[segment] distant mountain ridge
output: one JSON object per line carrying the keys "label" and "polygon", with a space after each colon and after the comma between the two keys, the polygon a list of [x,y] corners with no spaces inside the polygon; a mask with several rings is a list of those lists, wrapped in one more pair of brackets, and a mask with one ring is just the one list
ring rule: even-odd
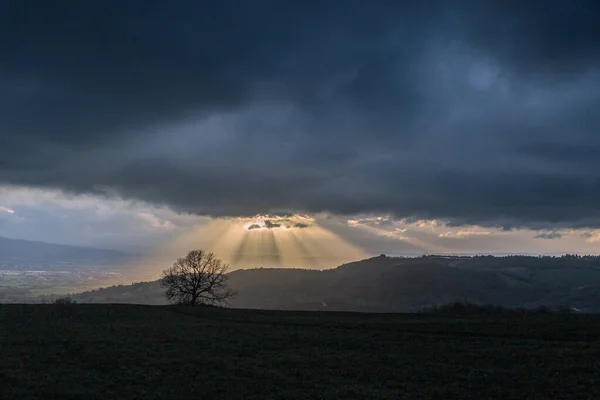
{"label": "distant mountain ridge", "polygon": [[45,242],[33,241],[0,237],[0,269],[19,270],[41,267],[47,270],[63,269],[87,267],[97,267],[114,265],[134,258],[136,256],[121,251],[47,243]]}
{"label": "distant mountain ridge", "polygon": [[[419,310],[423,307],[460,300],[511,307],[537,307],[543,305],[555,308],[566,306],[589,312],[600,312],[600,257],[594,256],[533,257],[529,256],[511,256],[503,257],[483,256],[467,257],[445,256],[426,256],[415,258],[396,258],[381,256],[345,264],[330,270],[267,268],[237,270],[230,273],[230,286],[239,293],[231,302],[232,307],[244,308],[386,312],[407,312]],[[82,302],[157,304],[166,304],[160,285],[156,281],[106,288],[74,295],[75,300]]]}

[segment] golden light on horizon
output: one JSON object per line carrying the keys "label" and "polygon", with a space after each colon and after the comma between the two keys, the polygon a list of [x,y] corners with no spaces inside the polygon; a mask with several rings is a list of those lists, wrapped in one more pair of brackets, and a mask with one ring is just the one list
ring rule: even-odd
{"label": "golden light on horizon", "polygon": [[317,269],[332,268],[343,263],[367,257],[366,253],[339,236],[318,224],[313,217],[307,216],[274,217],[266,215],[252,218],[231,218],[215,219],[206,224],[201,225],[181,235],[168,244],[157,249],[153,253],[140,267],[156,280],[162,270],[192,249],[201,249],[212,252],[225,262],[230,264],[232,270],[246,268],[272,267],[287,268],[308,268]]}
{"label": "golden light on horizon", "polygon": [[241,268],[261,266],[268,267],[287,267],[320,268],[333,267],[341,263],[365,256],[363,252],[340,237],[319,225],[314,218],[304,215],[282,216],[274,216],[265,215],[252,218],[238,220],[241,224],[241,238],[233,248],[223,252],[231,254],[231,265],[236,268]]}

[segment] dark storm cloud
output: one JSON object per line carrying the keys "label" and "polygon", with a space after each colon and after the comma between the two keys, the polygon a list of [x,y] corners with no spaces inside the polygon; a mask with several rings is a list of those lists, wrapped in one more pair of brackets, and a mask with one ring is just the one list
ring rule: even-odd
{"label": "dark storm cloud", "polygon": [[270,220],[264,220],[265,227],[268,229],[277,228],[281,227],[281,225],[282,224],[273,222]]}
{"label": "dark storm cloud", "polygon": [[563,234],[559,232],[555,231],[551,231],[547,232],[542,232],[538,233],[535,237],[537,239],[559,239],[563,237]]}
{"label": "dark storm cloud", "polygon": [[293,223],[292,219],[284,218],[279,218],[276,223],[272,220],[268,219],[264,219],[264,227],[267,229],[280,228],[284,223],[287,229],[298,228],[302,229],[310,226],[309,224],[303,223],[297,222],[299,223]]}
{"label": "dark storm cloud", "polygon": [[600,148],[600,70],[600,30],[598,5],[592,1],[569,2],[471,1],[454,2],[330,1],[267,1],[175,2],[130,0],[97,2],[63,1],[60,6],[43,1],[3,1],[0,11],[0,182],[57,188],[77,192],[107,193],[168,205],[178,210],[213,215],[250,215],[281,212],[388,213],[397,217],[444,219],[455,225],[471,224],[548,229],[561,226],[599,227],[600,163],[595,150]]}
{"label": "dark storm cloud", "polygon": [[261,227],[261,226],[257,224],[253,224],[251,225],[246,229],[249,230],[260,229]]}

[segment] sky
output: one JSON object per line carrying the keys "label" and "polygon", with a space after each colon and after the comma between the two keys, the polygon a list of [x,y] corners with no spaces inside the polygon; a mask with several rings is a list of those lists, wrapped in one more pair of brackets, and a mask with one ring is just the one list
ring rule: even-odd
{"label": "sky", "polygon": [[102,2],[4,0],[0,5],[0,236],[145,252],[204,246],[230,262],[322,267],[346,259],[381,253],[400,255],[431,253],[600,253],[600,69],[600,6],[594,1],[363,1],[277,1],[273,0],[165,1],[106,0]]}

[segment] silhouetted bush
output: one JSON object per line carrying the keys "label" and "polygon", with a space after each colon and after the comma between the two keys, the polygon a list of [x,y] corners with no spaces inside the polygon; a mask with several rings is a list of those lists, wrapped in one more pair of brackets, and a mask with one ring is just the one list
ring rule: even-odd
{"label": "silhouetted bush", "polygon": [[470,302],[457,301],[449,303],[431,306],[427,306],[421,309],[422,313],[440,314],[457,315],[490,314],[548,314],[552,313],[569,314],[573,313],[572,308],[564,306],[555,311],[546,306],[540,306],[536,308],[509,308],[496,305],[482,305]]}
{"label": "silhouetted bush", "polygon": [[70,297],[67,296],[67,297],[55,299],[52,303],[55,304],[65,305],[68,304],[76,304],[77,302]]}

